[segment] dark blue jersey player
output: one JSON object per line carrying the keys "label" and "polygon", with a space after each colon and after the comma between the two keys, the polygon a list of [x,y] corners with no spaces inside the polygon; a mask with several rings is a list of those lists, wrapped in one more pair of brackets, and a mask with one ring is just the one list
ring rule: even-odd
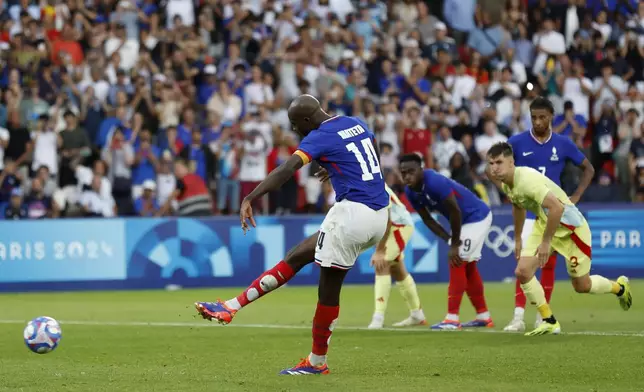
{"label": "dark blue jersey player", "polygon": [[[490,209],[483,201],[462,185],[430,169],[423,170],[420,155],[410,154],[400,158],[400,171],[406,185],[405,192],[408,199],[427,227],[438,236],[451,244],[448,254],[450,283],[448,289],[448,311],[444,320],[431,326],[432,329],[443,330],[494,326],[486,305],[483,283],[477,268],[477,263],[480,259],[484,243],[492,223],[492,215]],[[466,291],[477,313],[475,320],[464,324],[460,323],[459,315],[461,300]],[[431,216],[431,211],[438,211],[450,221],[450,234]]]}
{"label": "dark blue jersey player", "polygon": [[254,300],[284,284],[304,266],[314,261],[321,266],[318,303],[313,322],[313,345],[310,355],[294,367],[283,370],[280,374],[293,375],[327,374],[326,356],[331,332],[339,313],[339,300],[342,283],[347,272],[352,266],[360,253],[376,244],[380,247],[384,247],[382,239],[391,226],[389,218],[389,198],[381,170],[373,134],[363,122],[356,118],[341,116],[331,117],[321,108],[318,100],[310,95],[302,95],[291,103],[288,113],[294,131],[301,135],[303,139],[297,151],[284,163],[270,173],[243,201],[240,210],[241,225],[245,233],[249,229],[248,222],[255,227],[252,211],[251,202],[266,193],[278,189],[303,166],[314,159],[324,168],[336,192],[336,202],[325,218],[318,233],[306,239],[290,251],[283,260],[257,278],[251,285],[238,296],[225,302],[196,302],[197,311],[206,319],[215,319],[224,324],[229,323],[237,311]]}
{"label": "dark blue jersey player", "polygon": [[[577,203],[593,178],[594,168],[570,138],[553,132],[551,127],[554,111],[551,102],[544,98],[538,97],[531,104],[530,109],[533,128],[520,134],[512,136],[509,140],[514,152],[515,166],[526,166],[536,169],[561,187],[561,176],[568,161],[582,168],[583,172],[580,183],[570,199],[573,203]],[[517,280],[515,300],[515,310],[513,320],[505,327],[506,331],[520,332],[525,329],[524,317],[525,297]],[[541,277],[541,283],[544,288],[547,300],[549,301],[555,280],[554,269],[556,265],[556,254],[553,254],[546,265],[542,268]],[[535,220],[534,214],[528,212],[521,227],[515,226],[515,233],[519,233],[522,241],[526,241],[532,231]],[[542,322],[537,315],[537,323]]]}

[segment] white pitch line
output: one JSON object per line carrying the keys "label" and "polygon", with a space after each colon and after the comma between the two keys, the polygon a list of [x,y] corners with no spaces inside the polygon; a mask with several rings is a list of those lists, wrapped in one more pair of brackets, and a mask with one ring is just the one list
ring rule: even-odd
{"label": "white pitch line", "polygon": [[[207,328],[217,327],[236,328],[288,329],[293,330],[305,329],[308,330],[312,326],[304,325],[257,324],[232,324],[224,326],[216,323],[201,322],[199,323],[175,322],[125,322],[103,321],[87,321],[59,320],[61,325],[98,326],[122,326],[126,327],[130,326],[147,327],[174,327]],[[456,333],[460,332],[471,333],[489,333],[515,334],[517,333],[507,332],[501,330],[485,329],[468,329],[457,331],[431,331],[427,328],[384,328],[377,330],[372,330],[365,327],[349,326],[336,326],[335,329],[353,331],[377,331],[413,332]],[[561,335],[590,336],[636,337],[644,337],[644,332],[627,332],[576,331],[578,332],[565,332]],[[0,320],[0,324],[26,324],[26,320]]]}

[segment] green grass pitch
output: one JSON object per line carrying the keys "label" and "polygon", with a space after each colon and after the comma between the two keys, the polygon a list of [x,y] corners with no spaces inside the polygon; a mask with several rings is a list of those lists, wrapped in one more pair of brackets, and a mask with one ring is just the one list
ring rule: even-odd
{"label": "green grass pitch", "polygon": [[[372,286],[348,286],[343,290],[339,324],[331,340],[329,363],[331,374],[326,376],[292,377],[276,375],[281,369],[295,364],[311,350],[310,326],[316,301],[316,289],[312,287],[285,287],[242,310],[231,325],[223,327],[195,318],[193,301],[223,299],[237,294],[239,289],[187,290],[170,292],[158,291],[25,294],[0,294],[0,391],[216,391],[584,391],[644,391],[644,313],[638,307],[638,293],[644,292],[644,281],[633,282],[634,306],[628,313],[621,310],[613,295],[595,296],[574,294],[568,282],[557,281],[552,308],[562,324],[564,334],[559,336],[528,337],[500,332],[512,314],[514,290],[513,284],[487,284],[486,291],[496,329],[476,332],[434,332],[426,329],[369,331],[364,329],[370,320],[373,306]],[[54,317],[61,322],[63,337],[58,350],[46,355],[32,354],[23,343],[22,330],[27,320],[42,315]],[[437,322],[445,315],[446,285],[420,285],[419,290],[428,321]],[[395,286],[391,292],[387,325],[406,317],[407,312]],[[461,318],[468,320],[474,315],[465,296]],[[534,323],[535,310],[530,308],[525,318],[529,328]]]}

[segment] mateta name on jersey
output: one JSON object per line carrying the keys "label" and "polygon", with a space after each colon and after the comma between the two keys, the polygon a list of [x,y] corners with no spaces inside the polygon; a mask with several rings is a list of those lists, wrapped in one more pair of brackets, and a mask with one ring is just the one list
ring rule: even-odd
{"label": "mateta name on jersey", "polygon": [[364,128],[360,125],[355,126],[348,129],[342,130],[336,133],[343,139],[347,139],[352,137],[357,136],[366,132]]}

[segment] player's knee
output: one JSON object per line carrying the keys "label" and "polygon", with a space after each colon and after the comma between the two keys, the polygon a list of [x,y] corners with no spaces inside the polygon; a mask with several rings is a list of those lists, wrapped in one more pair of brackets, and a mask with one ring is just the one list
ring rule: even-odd
{"label": "player's knee", "polygon": [[522,283],[526,283],[531,280],[534,275],[533,271],[527,266],[526,265],[518,264],[515,270],[515,276],[518,281]]}
{"label": "player's knee", "polygon": [[574,289],[577,293],[588,293],[591,291],[592,283],[591,279],[587,276],[580,278],[573,278],[571,281],[572,285]]}
{"label": "player's knee", "polygon": [[388,264],[387,266],[379,267],[376,268],[376,275],[389,275],[390,273],[390,268]]}

